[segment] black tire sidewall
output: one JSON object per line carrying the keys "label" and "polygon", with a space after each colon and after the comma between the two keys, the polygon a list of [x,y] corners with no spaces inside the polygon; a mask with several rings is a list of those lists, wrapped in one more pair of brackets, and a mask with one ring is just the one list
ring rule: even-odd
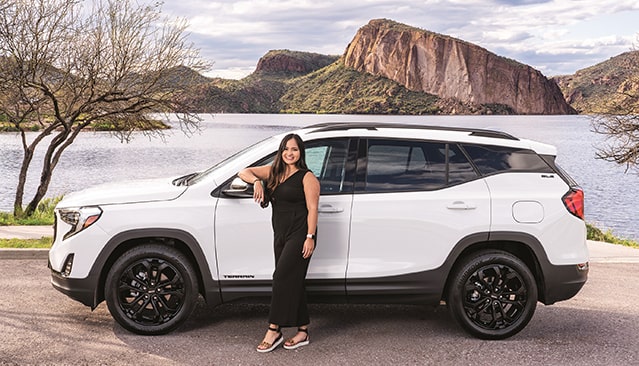
{"label": "black tire sidewall", "polygon": [[[536,282],[532,273],[522,260],[507,252],[495,250],[489,251],[481,251],[472,255],[457,267],[453,275],[448,296],[448,306],[452,316],[467,332],[476,337],[483,339],[504,339],[513,336],[523,329],[531,319],[535,311],[538,295]],[[464,290],[465,284],[470,276],[481,267],[497,264],[505,265],[517,272],[524,282],[527,289],[527,302],[521,315],[512,325],[504,329],[492,330],[486,329],[479,326],[472,322],[466,314],[463,304]]]}
{"label": "black tire sidewall", "polygon": [[[107,275],[105,283],[105,297],[109,311],[116,322],[126,329],[135,333],[145,335],[154,335],[165,334],[175,329],[185,322],[194,309],[198,294],[196,277],[192,266],[187,257],[175,248],[160,244],[154,244],[150,243],[134,247],[123,254],[113,264]],[[120,307],[117,290],[119,280],[123,272],[133,263],[146,258],[157,258],[167,261],[177,269],[184,281],[184,300],[179,311],[171,320],[155,326],[143,325],[131,320]]]}

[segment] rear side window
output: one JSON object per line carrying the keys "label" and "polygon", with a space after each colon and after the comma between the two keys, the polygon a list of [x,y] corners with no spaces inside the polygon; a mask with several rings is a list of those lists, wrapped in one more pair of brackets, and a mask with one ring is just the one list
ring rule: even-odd
{"label": "rear side window", "polygon": [[369,192],[434,190],[476,178],[477,174],[470,163],[462,152],[456,145],[438,142],[414,141],[377,140],[372,139],[368,141],[367,158],[367,166],[365,190]]}
{"label": "rear side window", "polygon": [[552,168],[537,154],[531,150],[500,146],[480,145],[474,145],[464,144],[463,147],[466,151],[482,175],[487,175],[501,172],[516,171],[524,171],[548,173],[553,173]]}

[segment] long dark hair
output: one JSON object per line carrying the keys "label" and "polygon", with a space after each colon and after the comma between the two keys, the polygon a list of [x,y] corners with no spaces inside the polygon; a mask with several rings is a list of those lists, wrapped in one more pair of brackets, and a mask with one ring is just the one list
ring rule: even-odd
{"label": "long dark hair", "polygon": [[286,165],[283,160],[282,155],[289,140],[294,139],[297,144],[300,151],[300,158],[295,164],[298,169],[303,170],[308,170],[305,160],[305,147],[303,141],[299,135],[291,133],[285,136],[282,140],[280,144],[273,163],[271,167],[270,175],[267,181],[267,188],[272,192],[280,183],[285,176],[286,172]]}

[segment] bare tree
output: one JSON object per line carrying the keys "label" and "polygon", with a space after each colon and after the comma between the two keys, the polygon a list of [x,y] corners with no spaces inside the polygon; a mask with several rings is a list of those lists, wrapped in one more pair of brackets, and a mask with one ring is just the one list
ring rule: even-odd
{"label": "bare tree", "polygon": [[594,131],[608,136],[604,145],[598,148],[597,157],[609,161],[624,165],[626,166],[626,171],[631,168],[635,169],[639,169],[639,113],[638,107],[634,107],[634,112],[624,112],[627,114],[608,114],[595,116]]}
{"label": "bare tree", "polygon": [[[52,174],[62,154],[91,123],[98,121],[112,124],[118,138],[129,141],[131,131],[142,130],[151,135],[162,133],[153,119],[175,113],[185,129],[197,128],[199,121],[197,116],[187,112],[184,101],[190,81],[185,70],[204,71],[208,65],[199,58],[197,50],[186,40],[186,20],[162,18],[160,3],[140,6],[136,0],[88,0],[88,7],[82,0],[0,0],[0,114],[19,130],[24,153],[15,195],[14,216],[30,216],[48,190]],[[46,148],[38,187],[29,203],[23,208],[25,185],[36,147],[42,143]],[[29,141],[27,132],[36,124],[41,131]]]}
{"label": "bare tree", "polygon": [[[598,149],[597,157],[626,166],[626,171],[631,168],[639,170],[639,73],[635,73],[632,77],[624,81],[619,88],[608,105],[604,108],[606,112],[595,117],[593,123],[595,132],[606,135],[606,142]],[[635,64],[629,68],[639,71],[639,60],[635,59]]]}

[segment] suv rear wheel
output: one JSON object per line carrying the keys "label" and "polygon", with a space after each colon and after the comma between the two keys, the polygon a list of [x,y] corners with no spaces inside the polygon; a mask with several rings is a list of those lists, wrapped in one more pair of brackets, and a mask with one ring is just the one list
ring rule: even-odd
{"label": "suv rear wheel", "polygon": [[502,339],[512,336],[524,328],[533,316],[537,300],[537,286],[531,271],[520,259],[507,252],[496,250],[484,250],[472,254],[461,263],[454,272],[448,294],[448,306],[452,315],[461,326],[472,335],[484,339]]}
{"label": "suv rear wheel", "polygon": [[195,272],[187,257],[174,248],[156,244],[146,244],[134,248],[124,253],[114,264],[107,275],[105,287],[105,295],[109,311],[118,323],[125,328],[135,333],[148,335],[163,334],[171,331],[176,328],[186,320],[192,311],[198,296]]}

